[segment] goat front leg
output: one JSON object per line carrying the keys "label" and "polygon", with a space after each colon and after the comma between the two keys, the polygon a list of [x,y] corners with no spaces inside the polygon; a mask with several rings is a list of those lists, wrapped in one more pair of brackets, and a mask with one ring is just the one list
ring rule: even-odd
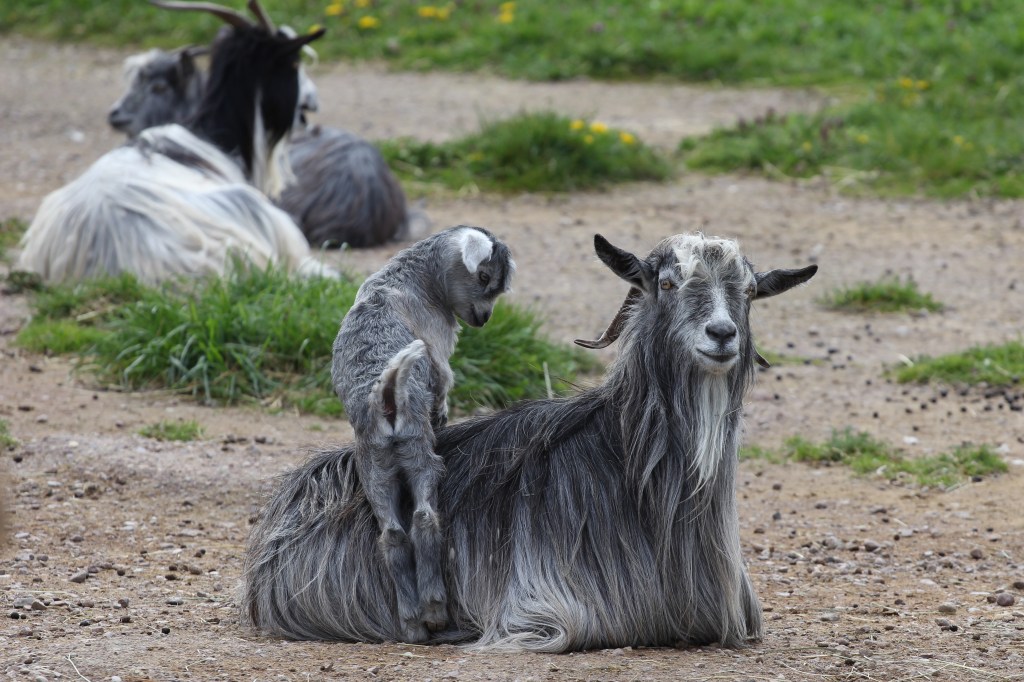
{"label": "goat front leg", "polygon": [[385,566],[395,586],[396,602],[403,641],[411,643],[424,642],[429,636],[423,624],[416,581],[417,571],[413,544],[399,520],[401,487],[396,470],[388,470],[374,466],[369,473],[368,482],[364,489],[381,531],[378,542]]}
{"label": "goat front leg", "polygon": [[441,564],[443,545],[443,536],[440,517],[437,511],[437,489],[444,472],[443,460],[433,452],[430,442],[424,440],[415,443],[409,457],[407,473],[414,500],[414,509],[411,533],[416,562],[416,579],[423,622],[428,629],[435,632],[442,630],[447,624],[447,596]]}

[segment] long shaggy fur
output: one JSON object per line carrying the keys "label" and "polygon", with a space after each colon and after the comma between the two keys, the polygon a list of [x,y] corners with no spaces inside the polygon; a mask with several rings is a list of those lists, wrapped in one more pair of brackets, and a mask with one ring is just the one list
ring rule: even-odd
{"label": "long shaggy fur", "polygon": [[[447,468],[437,497],[444,524],[444,553],[451,628],[434,636],[433,642],[470,642],[481,648],[554,652],[603,647],[720,643],[734,648],[763,635],[761,611],[741,556],[735,486],[743,393],[751,381],[755,356],[749,329],[749,301],[758,294],[750,265],[714,243],[696,245],[701,238],[677,237],[663,242],[644,260],[606,250],[601,258],[642,293],[628,299],[620,353],[601,386],[567,399],[534,401],[439,430],[435,449]],[[317,455],[282,478],[250,534],[242,597],[243,619],[266,633],[289,638],[381,642],[400,637],[394,590],[374,549],[376,531],[351,446]],[[723,286],[736,328],[738,360],[711,363],[694,348],[693,335],[720,312],[709,285],[713,279]],[[702,282],[686,283],[678,248],[696,248],[706,275]],[[764,294],[778,293],[813,274],[809,268]]]}
{"label": "long shaggy fur", "polygon": [[[408,207],[403,189],[376,147],[365,139],[344,130],[317,125],[306,128],[304,122],[296,130],[287,147],[289,165],[296,179],[274,199],[299,225],[309,243],[314,247],[335,248],[345,245],[351,248],[373,247],[390,241],[420,238],[428,230],[429,220],[422,210]],[[149,126],[170,123],[185,123],[197,106],[204,75],[193,63],[187,50],[170,53],[152,50],[129,58],[125,62],[127,88],[112,109],[109,118],[112,126],[133,137]],[[300,74],[300,108],[315,109],[317,100],[316,87],[303,70]]]}

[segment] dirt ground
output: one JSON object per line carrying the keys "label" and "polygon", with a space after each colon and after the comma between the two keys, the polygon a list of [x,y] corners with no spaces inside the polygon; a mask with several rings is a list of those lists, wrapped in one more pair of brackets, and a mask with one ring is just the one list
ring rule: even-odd
{"label": "dirt ground", "polygon": [[[284,642],[260,637],[240,626],[234,600],[248,523],[272,477],[302,460],[311,448],[349,438],[345,422],[245,408],[207,408],[175,394],[102,392],[63,360],[24,353],[11,343],[29,313],[24,296],[0,296],[0,414],[22,445],[2,454],[0,475],[8,478],[9,537],[0,552],[0,626],[0,670],[13,680],[633,680],[1024,679],[1024,416],[1013,396],[895,385],[883,378],[883,368],[909,358],[1020,338],[1024,306],[1024,203],[1007,201],[866,200],[845,198],[825,182],[788,183],[741,177],[687,175],[666,184],[641,184],[587,194],[431,197],[426,209],[437,229],[460,223],[486,225],[508,241],[520,266],[512,299],[538,308],[551,337],[564,340],[596,334],[614,313],[626,289],[592,255],[591,236],[598,231],[625,248],[644,253],[665,235],[697,229],[740,239],[748,256],[763,268],[820,264],[821,271],[807,287],[756,305],[753,326],[761,347],[816,362],[784,364],[763,373],[746,401],[747,442],[772,447],[794,433],[816,440],[846,426],[866,430],[914,455],[945,451],[963,442],[990,443],[1010,464],[1010,473],[943,492],[855,476],[845,469],[745,462],[738,483],[744,553],[766,612],[767,638],[749,649],[619,649],[558,656],[480,654],[454,647],[384,646]],[[378,67],[345,65],[315,72],[323,105],[318,121],[351,129],[372,138],[406,134],[439,140],[474,129],[480,117],[540,108],[593,116],[670,149],[681,135],[763,112],[811,109],[823,103],[814,92],[706,89],[664,84],[520,83],[469,75],[391,74]],[[43,44],[6,36],[0,42],[0,217],[30,219],[42,196],[73,178],[120,139],[105,127],[105,112],[119,93],[122,52]],[[813,301],[831,288],[885,274],[910,276],[949,307],[939,315],[859,316],[825,312]],[[145,424],[175,418],[198,420],[207,439],[189,444],[165,444],[136,435]],[[354,273],[373,272],[397,247],[333,256]]]}

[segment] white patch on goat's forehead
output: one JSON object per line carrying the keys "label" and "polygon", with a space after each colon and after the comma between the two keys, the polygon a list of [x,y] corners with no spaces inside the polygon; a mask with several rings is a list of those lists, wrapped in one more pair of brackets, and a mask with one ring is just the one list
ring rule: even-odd
{"label": "white patch on goat's forehead", "polygon": [[678,235],[670,239],[671,246],[676,256],[681,273],[687,279],[699,272],[706,273],[710,253],[715,252],[715,260],[722,264],[728,263],[732,265],[747,277],[752,277],[744,259],[739,249],[739,244],[734,240],[698,235]]}
{"label": "white patch on goat's forehead", "polygon": [[456,241],[459,247],[464,265],[471,274],[475,274],[480,264],[490,258],[493,247],[490,237],[479,230],[471,227],[460,229],[456,236]]}
{"label": "white patch on goat's forehead", "polygon": [[130,56],[125,59],[123,65],[123,78],[125,82],[129,83],[133,82],[139,71],[144,67],[167,53],[155,48],[146,52]]}

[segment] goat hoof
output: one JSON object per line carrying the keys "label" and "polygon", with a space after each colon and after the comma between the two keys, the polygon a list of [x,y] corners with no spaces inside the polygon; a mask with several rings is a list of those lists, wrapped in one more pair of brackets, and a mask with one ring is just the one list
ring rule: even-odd
{"label": "goat hoof", "polygon": [[402,641],[409,643],[420,643],[424,642],[428,639],[429,634],[427,629],[421,622],[407,622],[402,625]]}
{"label": "goat hoof", "polygon": [[447,611],[444,601],[431,601],[423,606],[423,621],[427,629],[432,632],[437,632],[446,628],[447,624]]}

